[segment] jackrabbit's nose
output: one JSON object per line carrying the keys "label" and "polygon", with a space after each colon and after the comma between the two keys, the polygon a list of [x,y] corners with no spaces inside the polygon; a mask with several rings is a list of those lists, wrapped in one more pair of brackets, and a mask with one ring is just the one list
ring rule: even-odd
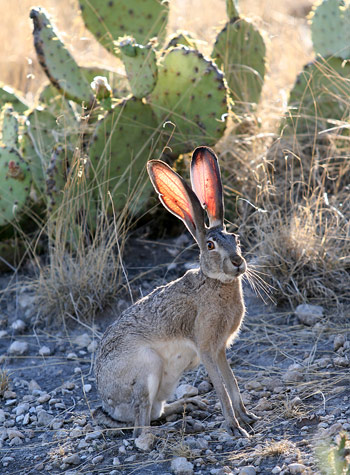
{"label": "jackrabbit's nose", "polygon": [[238,255],[233,255],[235,256],[232,256],[230,260],[231,260],[232,264],[237,267],[240,267],[243,262],[243,258],[242,257]]}

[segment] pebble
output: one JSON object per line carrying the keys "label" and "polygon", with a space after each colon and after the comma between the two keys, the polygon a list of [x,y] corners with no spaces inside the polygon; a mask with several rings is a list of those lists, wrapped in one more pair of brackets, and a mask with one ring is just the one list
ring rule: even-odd
{"label": "pebble", "polygon": [[343,347],[346,340],[346,339],[344,334],[339,334],[335,336],[333,344],[334,351],[336,351],[342,347]]}
{"label": "pebble", "polygon": [[298,463],[293,463],[288,465],[288,469],[291,474],[297,474],[304,473],[306,470],[306,466],[302,464]]}
{"label": "pebble", "polygon": [[204,394],[211,391],[213,388],[212,384],[210,382],[206,381],[202,381],[198,386],[198,393],[200,394]]}
{"label": "pebble", "polygon": [[246,467],[242,467],[239,472],[239,475],[256,475],[256,471],[255,467],[251,466],[244,466]]}
{"label": "pebble", "polygon": [[52,421],[54,417],[54,416],[50,414],[46,411],[44,410],[40,410],[37,415],[37,424],[41,426],[49,426]]}
{"label": "pebble", "polygon": [[10,440],[11,440],[16,437],[21,438],[19,439],[23,439],[25,438],[24,434],[16,429],[7,428],[7,435]]}
{"label": "pebble", "polygon": [[63,458],[63,462],[70,465],[79,465],[81,462],[81,460],[78,454],[73,454]]}
{"label": "pebble", "polygon": [[68,353],[66,357],[67,357],[68,360],[73,360],[78,358],[76,353],[72,352],[71,352],[69,353]]}
{"label": "pebble", "polygon": [[300,364],[294,363],[288,367],[288,369],[282,376],[283,381],[288,382],[297,382],[302,380],[303,378],[302,368]]}
{"label": "pebble", "polygon": [[100,463],[104,460],[104,456],[103,455],[99,455],[97,456],[92,459],[92,463],[95,465],[99,464]]}
{"label": "pebble", "polygon": [[40,356],[47,356],[51,355],[51,351],[49,347],[45,346],[42,346],[39,350],[38,352]]}
{"label": "pebble", "polygon": [[17,396],[15,392],[10,390],[5,390],[3,394],[3,398],[7,400],[10,399],[15,399]]}
{"label": "pebble", "polygon": [[30,406],[29,403],[22,403],[18,405],[12,412],[15,412],[16,416],[22,415],[28,411]]}
{"label": "pebble", "polygon": [[19,319],[17,319],[12,323],[11,327],[14,331],[14,332],[18,333],[22,333],[26,328],[26,324],[23,320]]}
{"label": "pebble", "polygon": [[271,402],[264,397],[262,398],[260,398],[257,405],[256,405],[254,409],[257,411],[263,411],[272,410],[273,408]]}
{"label": "pebble", "polygon": [[302,304],[297,306],[295,313],[299,321],[305,325],[309,326],[313,326],[321,320],[324,315],[324,310],[322,306],[306,304]]}
{"label": "pebble", "polygon": [[198,395],[198,388],[195,387],[189,384],[181,384],[183,385],[179,385],[176,390],[175,393],[177,399],[180,399],[184,397],[193,397]]}
{"label": "pebble", "polygon": [[91,391],[92,387],[92,385],[90,384],[84,384],[83,389],[84,387],[84,391],[85,393],[89,393]]}
{"label": "pebble", "polygon": [[87,333],[83,333],[75,338],[73,341],[74,344],[81,348],[86,348],[90,345],[91,341],[91,337]]}
{"label": "pebble", "polygon": [[88,345],[87,350],[91,353],[97,352],[96,351],[98,347],[98,342],[97,340],[93,340],[93,341]]}
{"label": "pebble", "polygon": [[10,346],[8,352],[10,353],[8,354],[19,355],[23,355],[28,352],[29,346],[27,342],[19,341],[20,340],[15,340]]}
{"label": "pebble", "polygon": [[350,366],[350,361],[345,357],[337,357],[333,359],[333,362],[335,366],[346,367]]}
{"label": "pebble", "polygon": [[51,399],[51,396],[47,393],[45,393],[41,395],[37,400],[38,403],[41,404],[45,403]]}
{"label": "pebble", "polygon": [[33,295],[26,293],[22,293],[24,294],[19,295],[18,300],[19,306],[24,310],[28,309],[29,308],[35,303],[36,297]]}
{"label": "pebble", "polygon": [[154,435],[150,432],[143,432],[140,436],[136,438],[134,442],[136,447],[140,450],[145,452],[149,452],[154,447],[156,439]]}
{"label": "pebble", "polygon": [[271,472],[273,474],[280,474],[282,470],[281,467],[277,466],[273,468]]}
{"label": "pebble", "polygon": [[192,463],[188,461],[185,457],[177,457],[172,460],[171,464],[171,468],[172,472],[176,475],[192,475],[193,473],[193,469],[194,467]]}

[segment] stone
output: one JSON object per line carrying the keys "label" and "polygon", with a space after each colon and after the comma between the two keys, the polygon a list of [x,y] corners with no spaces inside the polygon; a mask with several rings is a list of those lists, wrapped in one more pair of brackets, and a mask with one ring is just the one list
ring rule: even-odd
{"label": "stone", "polygon": [[14,332],[18,333],[22,333],[26,328],[26,324],[23,320],[19,319],[17,319],[12,323],[11,327],[14,331]]}
{"label": "stone", "polygon": [[28,352],[29,346],[27,342],[19,341],[20,340],[15,340],[10,346],[8,352],[12,355],[23,355]]}
{"label": "stone", "polygon": [[92,385],[90,384],[84,384],[83,389],[84,387],[84,391],[85,393],[89,393],[91,391],[92,387]]}
{"label": "stone", "polygon": [[256,475],[256,471],[255,467],[251,466],[245,466],[240,468],[239,475]]}
{"label": "stone", "polygon": [[28,390],[32,393],[34,393],[36,391],[41,391],[41,388],[39,384],[33,379],[29,382],[28,386]]}
{"label": "stone", "polygon": [[67,359],[69,360],[73,360],[78,358],[76,353],[72,352],[71,352],[67,354]]}
{"label": "stone", "polygon": [[54,417],[54,416],[50,414],[46,411],[44,410],[40,410],[37,415],[37,424],[41,426],[49,426],[52,421]]}
{"label": "stone", "polygon": [[81,348],[86,348],[90,345],[91,341],[91,337],[87,333],[83,333],[75,338],[73,341],[74,344]]}
{"label": "stone", "polygon": [[258,381],[254,380],[250,381],[249,380],[246,384],[245,382],[244,388],[247,390],[258,390],[262,389],[262,383]]}
{"label": "stone", "polygon": [[33,306],[35,302],[36,298],[34,295],[31,295],[27,293],[22,293],[24,294],[19,295],[18,300],[19,306],[24,310],[25,310]]}
{"label": "stone", "polygon": [[9,445],[12,446],[17,446],[23,444],[23,442],[21,438],[19,437],[15,437],[10,441]]}
{"label": "stone", "polygon": [[51,355],[51,351],[49,347],[45,346],[42,346],[39,350],[38,352],[40,356],[47,356]]}
{"label": "stone", "polygon": [[189,384],[181,384],[183,385],[178,386],[175,392],[176,398],[179,399],[186,397],[193,397],[198,395],[198,388],[195,387]]}
{"label": "stone", "polygon": [[92,459],[92,463],[95,465],[99,464],[100,463],[104,460],[104,456],[103,455],[99,455],[97,456]]}
{"label": "stone", "polygon": [[30,406],[29,403],[21,403],[12,411],[15,412],[16,416],[22,415],[28,411]]}
{"label": "stone", "polygon": [[92,353],[96,352],[96,351],[98,347],[98,342],[97,340],[93,340],[87,347],[87,350]]}
{"label": "stone", "polygon": [[15,399],[17,396],[15,392],[10,390],[5,390],[3,394],[3,398],[7,400]]}
{"label": "stone", "polygon": [[337,357],[333,359],[333,362],[335,366],[343,367],[347,367],[350,366],[350,361],[345,357]]}
{"label": "stone", "polygon": [[334,349],[334,351],[336,351],[342,347],[343,347],[346,340],[345,335],[341,334],[339,334],[335,336],[333,345]]}
{"label": "stone", "polygon": [[202,381],[198,386],[198,393],[200,394],[204,394],[211,391],[213,388],[212,384],[208,381]]}
{"label": "stone", "polygon": [[43,404],[50,400],[51,398],[50,394],[46,393],[42,394],[37,400],[37,401],[39,404]]}
{"label": "stone", "polygon": [[136,438],[134,442],[136,447],[140,450],[145,452],[149,452],[154,447],[156,439],[154,435],[150,432],[143,432],[140,436]]}
{"label": "stone", "polygon": [[276,466],[272,469],[271,473],[275,475],[276,474],[280,474],[282,470],[281,467],[277,466]]}
{"label": "stone", "polygon": [[324,315],[324,310],[322,306],[306,304],[302,304],[297,306],[295,313],[299,321],[305,325],[309,326],[313,326],[321,320]]}
{"label": "stone", "polygon": [[272,410],[273,408],[271,402],[264,397],[262,398],[260,398],[257,405],[255,406],[254,410],[259,411],[265,411]]}
{"label": "stone", "polygon": [[194,473],[193,470],[194,467],[192,463],[188,461],[185,457],[175,457],[171,462],[171,468],[172,472],[176,475],[191,475]]}
{"label": "stone", "polygon": [[282,376],[283,381],[288,382],[297,382],[302,380],[303,379],[302,366],[296,363],[295,363],[291,365],[290,365],[287,370]]}
{"label": "stone", "polygon": [[81,460],[78,454],[73,454],[63,458],[63,462],[70,465],[79,465],[81,462]]}
{"label": "stone", "polygon": [[305,473],[306,469],[306,466],[302,464],[298,463],[293,463],[288,465],[288,469],[291,475],[292,474],[296,474]]}
{"label": "stone", "polygon": [[21,438],[19,439],[23,439],[25,438],[24,434],[16,429],[7,428],[7,435],[10,440],[11,440],[16,437]]}

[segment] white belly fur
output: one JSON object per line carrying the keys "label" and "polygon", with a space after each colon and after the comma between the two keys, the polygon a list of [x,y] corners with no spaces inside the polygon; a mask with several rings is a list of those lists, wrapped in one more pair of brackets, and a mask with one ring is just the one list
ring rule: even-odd
{"label": "white belly fur", "polygon": [[162,378],[157,396],[157,401],[165,401],[173,394],[179,379],[184,371],[192,369],[199,365],[200,361],[198,353],[194,344],[191,340],[183,339],[153,342],[151,346],[154,351],[156,351],[163,361],[163,373]]}

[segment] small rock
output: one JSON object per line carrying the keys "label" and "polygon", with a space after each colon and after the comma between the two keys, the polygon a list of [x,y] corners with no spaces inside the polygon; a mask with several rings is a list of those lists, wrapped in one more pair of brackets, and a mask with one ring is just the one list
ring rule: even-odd
{"label": "small rock", "polygon": [[54,417],[54,416],[50,414],[46,411],[44,410],[42,410],[38,412],[37,417],[37,424],[41,426],[49,426],[52,421]]}
{"label": "small rock", "polygon": [[102,432],[100,431],[94,431],[87,434],[86,433],[85,440],[87,442],[100,438],[102,436]]}
{"label": "small rock", "polygon": [[272,410],[273,408],[271,402],[264,397],[262,398],[260,398],[257,405],[256,405],[254,409],[257,411],[265,411]]}
{"label": "small rock", "polygon": [[40,385],[33,379],[29,382],[28,386],[28,390],[32,393],[35,391],[40,391],[41,389]]}
{"label": "small rock", "polygon": [[345,357],[337,357],[333,359],[333,362],[335,366],[346,367],[350,366],[350,361]]}
{"label": "small rock", "polygon": [[21,403],[12,411],[15,412],[16,416],[22,415],[22,414],[26,413],[29,409],[30,405],[27,403]]}
{"label": "small rock", "polygon": [[16,394],[15,392],[10,390],[5,390],[3,394],[3,398],[7,400],[14,399],[18,396]]}
{"label": "small rock", "polygon": [[140,436],[135,439],[135,446],[140,450],[145,452],[149,452],[154,446],[156,439],[154,435],[150,432],[143,432]]}
{"label": "small rock", "polygon": [[0,424],[2,424],[5,420],[6,419],[5,412],[3,409],[0,409]]}
{"label": "small rock", "polygon": [[84,387],[84,391],[85,393],[89,393],[91,391],[92,387],[92,385],[90,384],[84,384],[83,389]]}
{"label": "small rock", "polygon": [[288,382],[297,382],[302,380],[303,379],[302,366],[296,363],[289,366],[287,371],[282,376],[283,381]]}
{"label": "small rock", "polygon": [[28,352],[29,346],[27,342],[20,341],[16,340],[10,346],[8,352],[13,355],[22,355]]}
{"label": "small rock", "polygon": [[192,463],[187,461],[188,460],[184,457],[177,457],[172,460],[171,464],[171,468],[172,472],[176,475],[192,475],[193,473],[193,467],[194,467]]}
{"label": "small rock", "polygon": [[295,313],[300,322],[308,326],[312,326],[319,322],[324,315],[324,310],[322,306],[306,304],[302,304],[297,306]]}
{"label": "small rock", "polygon": [[255,467],[251,466],[245,466],[241,468],[239,472],[239,475],[256,475],[256,471]]}
{"label": "small rock", "polygon": [[336,351],[343,346],[346,340],[345,335],[341,334],[339,334],[335,336],[333,345],[334,349],[334,351]]}
{"label": "small rock", "polygon": [[42,346],[39,350],[38,352],[40,356],[47,356],[51,355],[51,351],[49,347],[45,346]]}
{"label": "small rock", "polygon": [[0,339],[1,339],[7,336],[8,334],[9,333],[5,330],[0,330]]}
{"label": "small rock", "polygon": [[288,469],[291,474],[297,474],[304,473],[306,470],[306,466],[302,464],[298,463],[293,463],[288,465]]}
{"label": "small rock", "polygon": [[97,456],[92,459],[92,463],[95,465],[99,464],[100,463],[104,460],[104,456],[103,455],[99,455]]}
{"label": "small rock", "polygon": [[91,337],[87,333],[83,333],[75,338],[73,341],[78,347],[82,348],[86,348],[90,345],[91,341]]}
{"label": "small rock", "polygon": [[30,307],[35,303],[36,298],[34,295],[26,294],[28,293],[24,293],[20,295],[19,294],[18,300],[19,306],[24,310]]}
{"label": "small rock", "polygon": [[21,438],[19,437],[15,437],[10,441],[9,445],[12,446],[17,446],[22,444],[23,442]]}
{"label": "small rock", "polygon": [[262,383],[258,381],[254,380],[250,381],[249,380],[246,384],[245,382],[244,388],[247,390],[260,390],[262,387]]}
{"label": "small rock", "polygon": [[276,474],[282,473],[280,472],[282,471],[281,467],[277,466],[273,468],[271,472],[271,473],[275,475]]}
{"label": "small rock", "polygon": [[98,341],[96,340],[94,340],[88,345],[87,350],[92,353],[96,352],[96,351],[98,347]]}
{"label": "small rock", "polygon": [[81,460],[78,454],[73,454],[63,458],[63,462],[70,465],[79,465],[81,461]]}
{"label": "small rock", "polygon": [[14,332],[18,333],[22,333],[26,328],[26,324],[23,320],[19,319],[17,319],[12,323],[11,327],[14,331]]}
{"label": "small rock", "polygon": [[195,387],[189,384],[183,384],[179,386],[178,386],[175,392],[176,398],[179,399],[183,398],[184,397],[193,397],[198,395],[198,388]]}
{"label": "small rock", "polygon": [[39,404],[43,404],[50,400],[51,398],[51,396],[49,394],[45,393],[44,394],[40,396],[37,400],[37,401]]}
{"label": "small rock", "polygon": [[21,438],[19,439],[24,439],[25,437],[23,433],[15,429],[12,429],[8,428],[7,431],[7,435],[10,440],[11,440],[16,437]]}
{"label": "small rock", "polygon": [[121,463],[118,457],[114,457],[113,460],[113,466],[119,466]]}
{"label": "small rock", "polygon": [[211,391],[213,388],[212,384],[210,382],[206,381],[202,381],[198,386],[198,393],[200,394],[204,394]]}
{"label": "small rock", "polygon": [[67,359],[69,360],[73,360],[78,358],[76,353],[72,352],[71,352],[67,354]]}

